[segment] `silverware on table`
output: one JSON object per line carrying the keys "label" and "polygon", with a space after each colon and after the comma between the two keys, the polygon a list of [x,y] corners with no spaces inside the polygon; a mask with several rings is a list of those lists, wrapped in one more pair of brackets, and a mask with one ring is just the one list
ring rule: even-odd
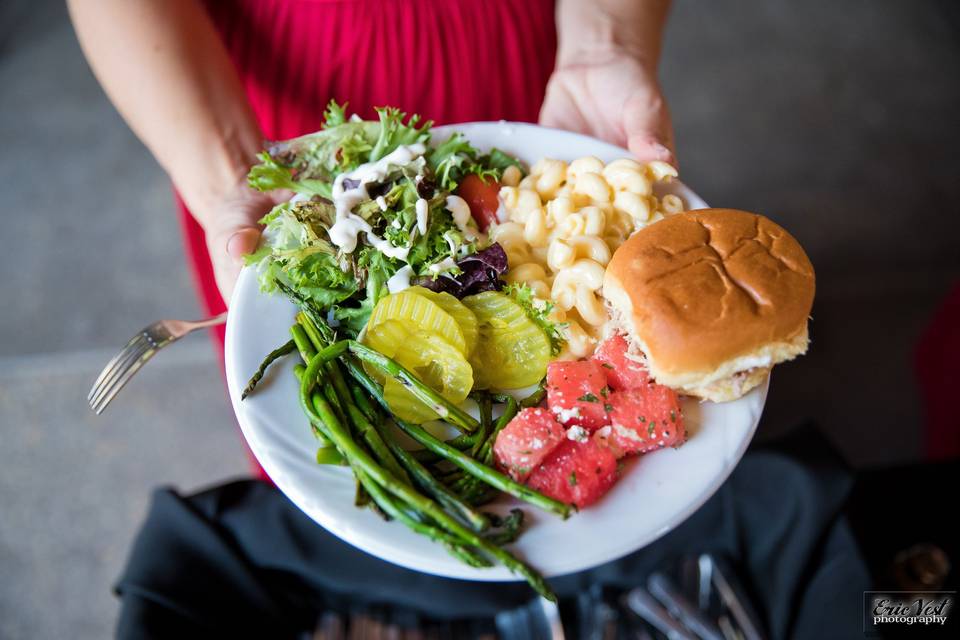
{"label": "silverware on table", "polygon": [[696,637],[692,634],[677,620],[643,587],[637,587],[624,594],[622,602],[628,609],[662,633],[670,640],[696,640]]}
{"label": "silverware on table", "polygon": [[[742,636],[747,640],[762,640],[763,636],[759,630],[759,625],[756,621],[757,617],[745,595],[743,590],[731,568],[722,560],[707,554],[701,554],[700,561],[702,566],[710,566],[711,581],[719,598],[736,623]],[[732,622],[728,618],[728,623]]]}
{"label": "silverware on table", "polygon": [[721,630],[706,616],[704,612],[687,599],[668,576],[660,572],[649,575],[647,582],[647,589],[667,610],[672,616],[681,622],[703,640],[724,640]]}
{"label": "silverware on table", "polygon": [[109,361],[98,377],[88,395],[87,400],[92,410],[99,415],[109,404],[133,376],[161,349],[195,330],[219,325],[226,321],[227,313],[225,312],[217,316],[200,321],[160,320],[146,327],[132,337],[123,349]]}

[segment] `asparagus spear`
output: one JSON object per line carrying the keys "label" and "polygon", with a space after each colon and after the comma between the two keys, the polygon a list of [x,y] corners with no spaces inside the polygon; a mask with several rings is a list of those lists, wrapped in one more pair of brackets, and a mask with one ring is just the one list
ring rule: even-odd
{"label": "asparagus spear", "polygon": [[[320,429],[319,429],[310,421],[311,428],[319,443],[316,458],[317,464],[336,464],[341,465],[347,463],[344,459]],[[301,364],[294,365],[294,374],[297,380],[300,381],[305,370],[305,366]],[[358,506],[364,506],[358,501]]]}
{"label": "asparagus spear", "polygon": [[[335,359],[332,359],[324,363],[323,369],[329,374],[340,373],[341,386],[346,395],[338,393],[337,385],[323,385],[323,393],[343,424],[352,424],[357,431],[361,435],[375,457],[391,471],[405,482],[409,482],[408,476],[384,442],[380,435],[367,418],[351,401],[352,397],[347,387]],[[313,350],[314,343],[309,338],[309,328],[299,325],[292,325],[291,331],[297,344],[301,345],[301,352],[308,354]],[[318,453],[318,462],[320,457]]]}
{"label": "asparagus spear", "polygon": [[[487,484],[527,502],[565,518],[571,514],[574,507],[548,497],[511,479],[488,466],[474,459],[432,435],[418,425],[410,424],[395,417],[394,421],[400,429],[426,447],[466,472],[482,480]],[[351,375],[383,406],[387,408],[380,386],[367,375],[359,366],[348,367]]]}
{"label": "asparagus spear", "polygon": [[463,544],[457,538],[434,526],[419,521],[404,510],[375,482],[368,476],[361,471],[355,471],[361,484],[377,505],[389,516],[399,521],[412,530],[433,540],[443,543],[453,555],[470,566],[484,568],[492,566],[491,562]]}
{"label": "asparagus spear", "polygon": [[[388,426],[383,424],[376,407],[371,404],[363,389],[358,384],[350,384],[350,388],[357,406],[375,427],[386,444],[399,462],[421,487],[429,493],[449,510],[459,514],[478,531],[485,531],[489,526],[489,520],[485,515],[477,511],[461,500],[434,477],[432,473],[425,467],[408,451],[401,446],[390,431]],[[351,363],[347,362],[348,370]]]}
{"label": "asparagus spear", "polygon": [[242,392],[241,396],[241,400],[243,400],[252,393],[264,375],[269,366],[278,359],[293,352],[296,348],[296,342],[291,340],[269,353],[260,365]]}
{"label": "asparagus spear", "polygon": [[[482,464],[493,465],[493,446],[500,431],[511,421],[518,411],[518,402],[511,396],[507,395],[495,398],[506,404],[504,411],[495,423],[488,437],[480,448],[476,457]],[[467,502],[473,505],[483,504],[493,499],[495,495],[490,492],[489,487],[473,476],[465,476],[451,486],[452,490]]]}
{"label": "asparagus spear", "polygon": [[482,532],[487,530],[490,525],[489,518],[471,507],[461,500],[451,491],[441,483],[418,461],[411,456],[393,437],[386,429],[382,427],[382,436],[393,453],[414,479],[424,490],[430,494],[447,509],[459,515],[465,520],[476,530]]}
{"label": "asparagus spear", "polygon": [[[312,392],[311,386],[306,375],[301,386],[301,402],[312,419],[326,425],[326,434],[341,450],[353,468],[367,474],[372,480],[371,486],[378,485],[387,492],[402,500],[414,509],[435,521],[455,538],[455,545],[461,547],[469,546],[476,547],[497,559],[511,570],[520,575],[542,596],[554,602],[557,598],[541,575],[511,554],[463,526],[430,499],[418,493],[409,486],[401,482],[353,442],[344,428],[338,421],[331,407],[321,395]],[[307,375],[312,373],[308,365]]]}
{"label": "asparagus spear", "polygon": [[325,349],[311,360],[301,380],[300,401],[306,413],[326,434],[336,445],[355,470],[360,470],[386,491],[395,496],[433,520],[441,527],[461,540],[464,545],[476,547],[492,556],[516,573],[524,577],[539,594],[554,602],[556,598],[544,579],[537,572],[505,550],[491,543],[461,524],[430,499],[418,493],[380,465],[351,439],[349,433],[338,420],[332,409],[323,397],[313,392],[319,373],[324,363]]}
{"label": "asparagus spear", "polygon": [[364,439],[373,454],[387,470],[404,482],[409,483],[409,477],[394,455],[394,450],[385,443],[381,434],[359,409],[348,399],[346,406],[350,421]]}
{"label": "asparagus spear", "polygon": [[[336,360],[331,360],[323,366],[332,383],[338,399],[334,406],[339,406],[357,431],[361,434],[374,455],[392,472],[404,481],[410,482],[406,472],[386,445],[378,431],[371,424],[379,418],[374,413],[368,414],[362,410],[358,410],[357,398],[348,387]],[[307,315],[302,312],[297,314],[297,321],[315,349],[322,349],[325,345],[320,332]],[[369,402],[360,402],[370,409]]]}
{"label": "asparagus spear", "polygon": [[491,523],[498,529],[486,535],[487,540],[501,546],[515,541],[519,535],[524,519],[524,512],[519,509],[511,509],[510,514],[504,518],[491,518]]}
{"label": "asparagus spear", "polygon": [[378,368],[386,374],[394,377],[402,384],[416,397],[437,413],[442,419],[465,432],[472,433],[480,426],[478,421],[458,407],[448,401],[435,391],[393,360],[366,346],[354,341],[349,341],[349,350],[360,359]]}
{"label": "asparagus spear", "polygon": [[301,310],[311,321],[323,337],[322,343],[332,343],[335,339],[335,333],[324,319],[321,312],[314,303],[292,288],[277,279],[276,283],[281,292],[294,301]]}
{"label": "asparagus spear", "polygon": [[524,399],[520,401],[521,408],[528,408],[535,407],[541,403],[546,395],[546,379],[542,379],[536,390]]}
{"label": "asparagus spear", "polygon": [[470,448],[470,457],[476,457],[479,450],[490,434],[492,427],[492,398],[490,393],[483,391],[478,402],[481,426],[476,433],[478,434],[473,444]]}
{"label": "asparagus spear", "polygon": [[485,464],[492,464],[492,449],[498,434],[513,418],[516,414],[518,409],[518,403],[512,396],[506,396],[506,406],[503,413],[495,422],[491,431],[479,450],[476,457]]}
{"label": "asparagus spear", "polygon": [[290,332],[293,340],[300,353],[301,357],[305,362],[309,362],[316,354],[317,350],[313,345],[302,326],[298,324],[295,324],[290,327]]}

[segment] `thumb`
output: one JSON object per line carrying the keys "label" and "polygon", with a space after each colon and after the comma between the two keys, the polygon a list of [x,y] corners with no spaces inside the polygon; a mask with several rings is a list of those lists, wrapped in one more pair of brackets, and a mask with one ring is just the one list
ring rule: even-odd
{"label": "thumb", "polygon": [[244,197],[225,201],[207,221],[205,228],[207,246],[216,281],[224,300],[228,305],[235,283],[244,264],[244,257],[257,249],[261,234],[257,221],[274,205],[273,199],[257,193]]}
{"label": "thumb", "polygon": [[659,160],[677,166],[674,150],[673,129],[668,109],[658,90],[654,95],[636,97],[629,100],[624,107],[624,127],[628,148],[641,163]]}

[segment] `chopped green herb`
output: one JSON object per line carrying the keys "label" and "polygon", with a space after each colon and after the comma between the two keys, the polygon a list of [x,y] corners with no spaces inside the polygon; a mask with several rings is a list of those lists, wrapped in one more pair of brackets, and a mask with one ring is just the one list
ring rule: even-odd
{"label": "chopped green herb", "polygon": [[609,404],[610,403],[605,403],[604,406],[605,411],[608,413],[612,412],[614,408],[613,405]]}
{"label": "chopped green herb", "polygon": [[601,366],[608,369],[613,370],[614,368],[611,364],[607,363],[602,363]]}
{"label": "chopped green herb", "polygon": [[528,317],[538,325],[547,336],[550,343],[552,355],[557,355],[561,352],[566,341],[563,334],[563,329],[567,326],[566,323],[557,323],[548,318],[553,308],[553,303],[537,297],[530,286],[524,283],[519,282],[507,285],[502,292],[510,297],[523,308]]}
{"label": "chopped green herb", "polygon": [[587,393],[577,399],[578,401],[593,402],[599,402],[598,397],[591,393]]}
{"label": "chopped green herb", "polygon": [[671,422],[676,422],[676,415],[675,411],[672,410],[670,413],[670,418]]}
{"label": "chopped green herb", "polygon": [[568,479],[568,483],[572,486],[576,486],[577,485],[577,481],[576,472],[571,472],[571,473]]}
{"label": "chopped green herb", "polygon": [[650,438],[654,437],[655,428],[655,424],[652,420],[649,424],[648,429],[648,437],[651,437]]}
{"label": "chopped green herb", "polygon": [[602,397],[607,398],[609,389],[606,385],[602,387],[600,392]]}

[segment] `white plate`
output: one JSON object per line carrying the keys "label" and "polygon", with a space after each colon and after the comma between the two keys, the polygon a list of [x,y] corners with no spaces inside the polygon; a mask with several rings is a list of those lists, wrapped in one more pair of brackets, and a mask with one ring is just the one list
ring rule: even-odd
{"label": "white plate", "polygon": [[[231,400],[244,434],[255,456],[280,490],[316,522],[345,541],[384,560],[427,573],[473,580],[517,580],[506,568],[474,569],[453,558],[440,546],[396,523],[385,522],[369,510],[354,508],[354,479],[348,469],[315,464],[316,443],[299,405],[292,358],[274,366],[253,396],[241,403],[240,392],[265,355],[288,339],[296,308],[280,297],[260,294],[254,270],[244,268],[232,298],[226,333],[226,369]],[[510,549],[548,577],[582,570],[609,561],[647,545],[684,521],[719,488],[742,456],[757,426],[767,393],[767,383],[736,402],[720,404],[685,401],[683,407],[690,438],[681,448],[656,451],[628,464],[620,480],[603,500],[564,521],[526,505],[527,529]],[[498,147],[531,164],[543,156],[569,160],[592,154],[607,162],[629,155],[627,151],[585,136],[521,123],[474,123],[435,128],[433,140],[443,140],[452,130],[460,130],[479,149]],[[681,196],[691,209],[707,205],[686,186],[674,181],[669,190]],[[505,497],[497,503],[497,511],[517,504]]]}

